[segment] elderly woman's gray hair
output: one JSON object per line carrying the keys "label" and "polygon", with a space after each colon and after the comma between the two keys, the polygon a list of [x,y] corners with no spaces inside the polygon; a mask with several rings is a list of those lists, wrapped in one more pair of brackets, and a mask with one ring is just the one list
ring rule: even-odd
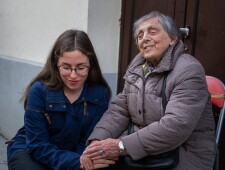
{"label": "elderly woman's gray hair", "polygon": [[154,11],[142,17],[135,21],[134,25],[133,26],[133,36],[135,40],[136,44],[138,44],[138,38],[139,26],[144,22],[154,18],[157,18],[162,25],[165,31],[167,32],[171,39],[178,37],[178,31],[175,23],[173,19],[172,18],[157,11]]}

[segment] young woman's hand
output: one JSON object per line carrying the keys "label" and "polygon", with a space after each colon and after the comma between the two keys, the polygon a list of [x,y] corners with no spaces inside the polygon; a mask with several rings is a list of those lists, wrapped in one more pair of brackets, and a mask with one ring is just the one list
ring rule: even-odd
{"label": "young woman's hand", "polygon": [[95,169],[94,168],[94,166],[92,160],[89,158],[88,158],[86,154],[83,154],[80,158],[80,169],[91,170]]}
{"label": "young woman's hand", "polygon": [[94,169],[104,168],[109,166],[111,164],[115,164],[115,161],[113,160],[101,159],[97,159],[99,160],[95,160],[93,161]]}
{"label": "young woman's hand", "polygon": [[108,167],[111,164],[115,164],[115,161],[114,160],[98,159],[93,161],[84,154],[84,156],[83,154],[80,158],[80,169],[90,170],[102,168]]}

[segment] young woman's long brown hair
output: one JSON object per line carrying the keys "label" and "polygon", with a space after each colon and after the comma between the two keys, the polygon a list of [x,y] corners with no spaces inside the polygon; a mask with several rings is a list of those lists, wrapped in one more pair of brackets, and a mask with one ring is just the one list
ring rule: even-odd
{"label": "young woman's long brown hair", "polygon": [[24,110],[26,107],[28,95],[31,85],[37,81],[42,80],[45,85],[50,88],[55,90],[62,89],[64,84],[60,77],[59,71],[57,65],[58,60],[61,55],[65,52],[71,52],[69,51],[79,50],[88,57],[90,63],[90,67],[88,77],[86,81],[88,81],[91,85],[100,84],[105,85],[109,90],[109,91],[111,95],[111,91],[109,86],[102,74],[98,61],[97,57],[92,44],[88,36],[84,31],[71,29],[66,31],[60,35],[54,44],[52,49],[49,54],[46,62],[43,68],[40,72],[27,86],[23,96],[22,99],[24,103]]}

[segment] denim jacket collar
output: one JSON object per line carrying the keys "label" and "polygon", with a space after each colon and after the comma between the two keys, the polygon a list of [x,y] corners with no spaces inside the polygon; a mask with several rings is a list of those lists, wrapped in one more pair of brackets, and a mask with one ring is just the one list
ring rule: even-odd
{"label": "denim jacket collar", "polygon": [[[68,99],[67,98],[64,94],[64,93],[63,89],[57,90],[55,90],[47,89],[46,94],[46,100],[47,102],[56,103],[69,103]],[[90,86],[88,82],[85,82],[84,85],[84,87],[80,96],[76,102],[78,103],[86,101],[87,102],[93,103],[97,104],[98,102],[98,100],[94,98],[93,99],[93,95],[89,93],[87,89],[88,89],[88,86]]]}

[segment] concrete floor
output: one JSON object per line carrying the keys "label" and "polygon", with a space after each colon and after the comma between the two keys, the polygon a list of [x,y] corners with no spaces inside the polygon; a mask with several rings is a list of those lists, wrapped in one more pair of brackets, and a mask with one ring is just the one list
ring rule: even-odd
{"label": "concrete floor", "polygon": [[5,143],[6,139],[2,136],[1,135],[0,133],[0,170],[8,170],[7,163],[6,149],[7,145]]}

